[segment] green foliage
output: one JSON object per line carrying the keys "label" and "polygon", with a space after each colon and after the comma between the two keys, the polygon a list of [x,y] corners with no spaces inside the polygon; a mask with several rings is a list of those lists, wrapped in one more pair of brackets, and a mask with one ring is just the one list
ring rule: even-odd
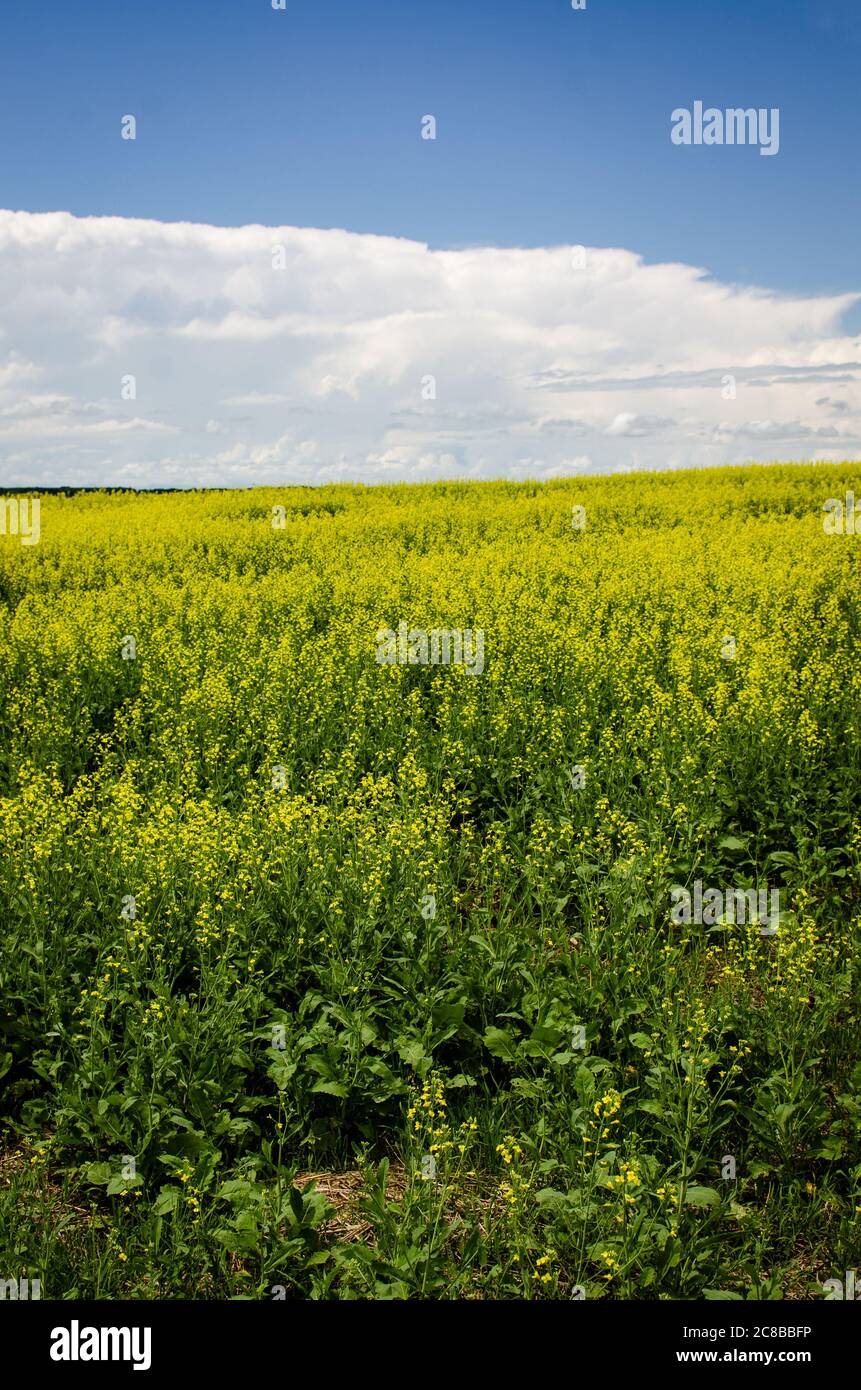
{"label": "green foliage", "polygon": [[[4,1020],[0,1051],[0,1275],[41,1278],[44,1296],[208,1298],[808,1298],[860,1260],[861,1156],[858,965],[861,942],[858,541],[822,534],[821,502],[859,485],[846,467],[820,466],[556,482],[43,499],[41,545],[0,549],[0,984]],[[483,629],[486,669],[376,663],[375,633],[404,619],[410,626]],[[673,921],[670,890],[697,881],[726,888],[779,887],[783,912],[774,937],[722,914],[713,922]],[[290,502],[285,529],[270,526],[271,506]],[[588,529],[571,532],[573,504],[586,505]],[[723,634],[736,635],[737,658],[721,657]]]}

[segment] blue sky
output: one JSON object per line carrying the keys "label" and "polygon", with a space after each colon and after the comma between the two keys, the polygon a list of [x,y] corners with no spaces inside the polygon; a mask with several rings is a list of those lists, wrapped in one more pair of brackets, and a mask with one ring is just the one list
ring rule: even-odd
{"label": "blue sky", "polygon": [[[3,0],[0,4],[0,485],[248,486],[255,483],[547,476],[794,459],[843,460],[861,455],[861,195],[861,0],[595,0],[580,12],[565,0],[289,0],[283,13],[261,0]],[[756,146],[678,146],[671,141],[672,112],[702,102],[706,107],[780,109],[780,152],[765,158]],[[121,119],[136,117],[137,139],[120,139]],[[438,139],[421,140],[420,121],[433,115]]]}
{"label": "blue sky", "polygon": [[[268,0],[37,0],[3,0],[0,22],[0,206],[36,211],[56,210],[236,225],[250,222],[343,228],[415,238],[435,246],[580,244],[627,247],[653,261],[677,259],[706,267],[719,278],[793,290],[858,289],[861,217],[861,104],[858,100],[861,8],[857,0],[589,0],[586,12],[572,12],[568,0],[289,0],[286,12],[273,12]],[[669,112],[698,98],[714,106],[781,107],[781,154],[766,160],[753,149],[677,149],[669,143]],[[117,140],[118,118],[129,111],[139,118],[135,148]],[[440,121],[437,143],[416,141],[417,120],[430,112]]]}

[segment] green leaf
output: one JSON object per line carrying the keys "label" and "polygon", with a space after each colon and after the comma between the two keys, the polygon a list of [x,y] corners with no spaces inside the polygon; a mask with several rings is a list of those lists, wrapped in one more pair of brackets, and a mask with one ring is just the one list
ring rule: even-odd
{"label": "green leaf", "polygon": [[426,1055],[422,1041],[417,1039],[403,1041],[397,1044],[397,1053],[405,1063],[415,1069],[428,1059]]}
{"label": "green leaf", "polygon": [[342,1098],[347,1098],[349,1094],[348,1090],[342,1083],[335,1081],[325,1081],[321,1080],[311,1087],[311,1093],[322,1093]]}
{"label": "green leaf", "polygon": [[539,1205],[551,1207],[565,1204],[568,1200],[567,1193],[554,1188],[544,1188],[535,1193],[535,1200]]}
{"label": "green leaf", "polygon": [[759,1160],[754,1160],[749,1164],[748,1171],[750,1177],[753,1178],[771,1175],[775,1170],[774,1164]]}
{"label": "green leaf", "polygon": [[637,1109],[660,1118],[664,1113],[664,1107],[660,1102],[647,1100],[638,1104]]}
{"label": "green leaf", "polygon": [[107,1195],[117,1195],[141,1186],[143,1185],[143,1176],[137,1173],[134,1176],[124,1177],[120,1175],[113,1176],[107,1186]]}
{"label": "green leaf", "polygon": [[517,1043],[511,1034],[504,1030],[490,1026],[485,1031],[483,1040],[486,1047],[493,1055],[508,1061],[515,1061],[517,1057]]}
{"label": "green leaf", "polygon": [[580,1064],[575,1074],[575,1087],[578,1098],[584,1107],[590,1104],[595,1093],[596,1085],[592,1070],[584,1064]]}
{"label": "green leaf", "polygon": [[153,1209],[154,1215],[161,1217],[175,1211],[182,1195],[181,1189],[175,1186],[163,1186],[154,1202]]}
{"label": "green leaf", "polygon": [[816,1156],[830,1161],[839,1160],[845,1156],[845,1143],[844,1139],[838,1136],[828,1136],[823,1142],[821,1148],[817,1151]]}
{"label": "green leaf", "polygon": [[698,1186],[691,1186],[686,1189],[684,1200],[686,1204],[701,1207],[717,1205],[720,1201],[719,1193],[714,1188]]}
{"label": "green leaf", "polygon": [[297,1064],[280,1057],[271,1063],[267,1070],[267,1074],[279,1090],[284,1090],[297,1070]]}
{"label": "green leaf", "polygon": [[252,1194],[257,1198],[262,1190],[259,1184],[255,1184],[243,1179],[232,1179],[222,1183],[216,1195],[218,1199],[231,1201],[245,1199]]}
{"label": "green leaf", "polygon": [[439,1027],[451,1024],[460,1025],[464,1019],[466,1007],[465,998],[437,1005],[433,1010],[432,1018],[435,1026]]}
{"label": "green leaf", "polygon": [[545,1047],[556,1048],[565,1037],[570,1036],[570,1031],[546,1025],[540,1025],[533,1029],[529,1042]]}
{"label": "green leaf", "polygon": [[111,1165],[107,1162],[96,1162],[88,1166],[86,1170],[86,1176],[88,1181],[94,1184],[105,1186],[109,1184],[113,1176]]}

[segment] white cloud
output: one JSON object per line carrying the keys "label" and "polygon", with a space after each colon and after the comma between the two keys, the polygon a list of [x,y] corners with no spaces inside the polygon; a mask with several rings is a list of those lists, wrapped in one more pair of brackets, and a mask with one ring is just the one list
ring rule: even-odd
{"label": "white cloud", "polygon": [[52,439],[67,435],[119,436],[131,433],[176,433],[176,429],[162,422],[133,416],[124,419],[112,418],[105,406],[99,403],[79,401],[64,395],[39,394],[15,399],[11,404],[0,405],[0,441],[6,438]]}
{"label": "white cloud", "polygon": [[724,422],[699,431],[700,436],[709,438],[714,442],[723,442],[738,439],[758,441],[767,440],[786,442],[813,440],[832,440],[845,439],[849,445],[858,439],[858,435],[847,429],[839,429],[832,424],[807,423],[799,420],[777,421],[766,419],[735,423]]}
{"label": "white cloud", "polygon": [[[0,390],[8,390],[19,385],[38,377],[40,369],[33,363],[19,360],[15,353],[10,353],[5,363],[0,363]],[[1,329],[0,337],[7,336]]]}
{"label": "white cloud", "polygon": [[289,404],[290,397],[280,393],[249,392],[243,395],[236,395],[225,398],[222,403],[227,406],[234,407]]}
{"label": "white cloud", "polygon": [[[431,250],[423,243],[337,231],[251,226],[237,228],[0,211],[0,482],[189,486],[453,477],[550,477],[585,471],[694,466],[746,458],[802,457],[805,448],[856,458],[861,452],[861,339],[841,333],[841,319],[858,295],[796,297],[719,283],[697,268],[680,264],[647,265],[629,250],[588,248],[585,268],[572,268],[571,248]],[[284,246],[284,269],[273,268],[274,246]],[[122,394],[127,377],[135,377],[134,400]],[[724,394],[731,375],[736,396]]]}
{"label": "white cloud", "polygon": [[675,420],[652,415],[641,415],[634,412],[624,412],[617,414],[605,432],[608,436],[623,437],[643,437],[663,431],[675,424]]}

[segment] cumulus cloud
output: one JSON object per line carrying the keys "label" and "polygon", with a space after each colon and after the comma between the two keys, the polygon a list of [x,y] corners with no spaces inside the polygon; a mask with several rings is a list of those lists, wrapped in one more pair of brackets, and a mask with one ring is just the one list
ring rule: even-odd
{"label": "cumulus cloud", "polygon": [[826,396],[816,400],[815,405],[823,407],[827,407],[830,413],[834,415],[843,415],[852,413],[852,408],[848,401],[837,399]]}
{"label": "cumulus cloud", "polygon": [[622,412],[616,416],[605,431],[606,435],[621,437],[643,437],[661,432],[674,425],[675,421],[671,419],[653,415],[641,415],[634,412]]}
{"label": "cumulus cloud", "polygon": [[440,251],[406,239],[286,227],[227,227],[0,211],[0,482],[7,485],[247,486],[256,483],[549,476],[620,469],[695,466],[749,459],[861,454],[861,339],[841,332],[842,317],[861,295],[798,297],[720,283],[696,266],[646,263],[630,250],[589,248],[580,264],[569,247]]}
{"label": "cumulus cloud", "polygon": [[766,440],[789,442],[815,440],[832,440],[845,439],[848,445],[858,437],[849,430],[841,430],[830,424],[813,425],[797,420],[776,421],[768,419],[736,423],[724,422],[700,431],[701,435],[719,443],[733,439]]}

